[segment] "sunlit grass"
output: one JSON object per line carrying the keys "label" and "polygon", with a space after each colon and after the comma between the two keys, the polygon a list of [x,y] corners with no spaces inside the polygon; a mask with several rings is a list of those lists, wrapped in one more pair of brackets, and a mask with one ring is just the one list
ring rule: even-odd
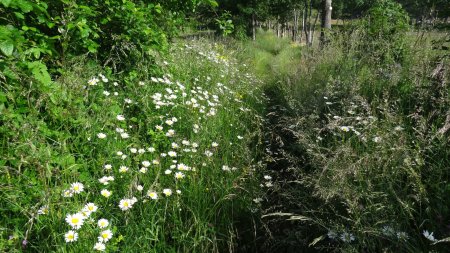
{"label": "sunlit grass", "polygon": [[1,138],[6,147],[3,151],[1,196],[2,212],[0,250],[7,251],[25,249],[37,252],[89,252],[94,250],[114,252],[218,252],[224,247],[233,249],[236,238],[235,226],[239,216],[251,219],[252,189],[255,184],[254,150],[249,149],[251,143],[258,139],[260,121],[255,110],[261,102],[256,78],[246,72],[234,59],[233,52],[222,47],[201,42],[191,43],[176,43],[169,54],[160,58],[151,69],[138,68],[132,72],[116,75],[82,58],[75,59],[54,85],[60,87],[59,93],[47,95],[25,85],[6,93],[8,99],[19,99],[20,92],[30,94],[29,103],[22,105],[28,113],[20,115],[12,107],[3,112],[6,117],[23,117],[23,124],[17,124],[18,120],[7,121],[2,129],[11,133]]}

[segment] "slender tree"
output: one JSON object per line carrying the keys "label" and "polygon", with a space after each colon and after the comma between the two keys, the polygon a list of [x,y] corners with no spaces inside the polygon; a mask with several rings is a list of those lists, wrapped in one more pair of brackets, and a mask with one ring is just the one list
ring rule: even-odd
{"label": "slender tree", "polygon": [[322,7],[322,22],[321,39],[321,43],[322,45],[326,43],[326,34],[331,28],[332,7],[332,0],[323,0]]}

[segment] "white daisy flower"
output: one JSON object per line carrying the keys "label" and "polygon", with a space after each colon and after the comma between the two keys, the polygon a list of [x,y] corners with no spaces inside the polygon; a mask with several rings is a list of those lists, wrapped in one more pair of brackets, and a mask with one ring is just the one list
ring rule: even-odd
{"label": "white daisy flower", "polygon": [[37,213],[39,214],[37,215],[45,215],[49,213],[49,209],[48,205],[43,205],[45,206],[40,207]]}
{"label": "white daisy flower", "polygon": [[104,243],[98,242],[94,245],[93,249],[94,247],[94,250],[101,251],[105,251],[106,247]]}
{"label": "white daisy flower", "polygon": [[167,133],[166,134],[167,137],[173,137],[175,135],[175,131],[173,129],[169,129]]}
{"label": "white daisy flower", "polygon": [[98,78],[94,77],[92,78],[88,81],[88,84],[91,86],[96,86],[97,84],[100,80]]}
{"label": "white daisy flower", "polygon": [[71,190],[64,190],[62,196],[63,194],[63,197],[67,198],[68,197],[72,197],[73,195],[73,191]]}
{"label": "white daisy flower", "polygon": [[98,238],[99,242],[107,242],[111,239],[113,235],[112,231],[108,229],[109,230],[105,230],[101,232],[99,237]]}
{"label": "white daisy flower", "polygon": [[102,189],[104,190],[101,190],[101,195],[107,198],[110,197],[112,193],[106,189]]}
{"label": "white daisy flower", "polygon": [[84,222],[84,218],[85,218],[81,213],[77,213],[75,214],[68,214],[65,219],[66,222],[74,229],[80,229]]}
{"label": "white daisy flower", "polygon": [[273,178],[271,176],[267,175],[265,175],[264,178],[266,180],[270,180]]}
{"label": "white daisy flower", "polygon": [[78,194],[82,192],[83,192],[84,188],[84,185],[82,183],[76,182],[74,183],[72,183],[71,186],[71,191]]}
{"label": "white daisy flower", "polygon": [[130,169],[126,166],[120,166],[119,171],[121,173],[125,173]]}
{"label": "white daisy flower", "polygon": [[119,208],[123,211],[125,211],[131,209],[133,204],[131,200],[129,199],[124,199],[120,200],[119,204]]}
{"label": "white daisy flower", "polygon": [[175,175],[176,180],[177,179],[181,179],[185,177],[185,175],[181,172],[176,172]]}
{"label": "white daisy flower", "polygon": [[97,223],[98,227],[101,228],[105,228],[109,226],[109,221],[106,219],[102,219],[104,218],[100,219],[99,219]]}
{"label": "white daisy flower", "polygon": [[147,196],[154,200],[158,199],[158,194],[154,191],[149,190],[147,193]]}
{"label": "white daisy flower", "polygon": [[97,206],[93,203],[89,203],[85,205],[83,209],[84,212],[87,212],[92,213],[97,211],[98,210],[98,206]]}
{"label": "white daisy flower", "polygon": [[65,237],[65,241],[68,242],[72,242],[77,241],[78,237],[78,233],[72,230],[70,230],[63,236]]}
{"label": "white daisy flower", "polygon": [[106,138],[106,134],[102,133],[98,133],[97,136],[99,139],[103,139]]}
{"label": "white daisy flower", "polygon": [[172,195],[172,190],[170,189],[163,189],[163,194],[168,197]]}

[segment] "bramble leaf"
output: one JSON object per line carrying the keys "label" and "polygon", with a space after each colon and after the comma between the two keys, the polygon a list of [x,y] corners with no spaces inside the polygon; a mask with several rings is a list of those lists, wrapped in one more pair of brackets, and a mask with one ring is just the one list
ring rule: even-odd
{"label": "bramble leaf", "polygon": [[13,52],[14,48],[14,42],[11,40],[5,40],[1,42],[0,43],[0,50],[3,54],[7,56],[11,56]]}

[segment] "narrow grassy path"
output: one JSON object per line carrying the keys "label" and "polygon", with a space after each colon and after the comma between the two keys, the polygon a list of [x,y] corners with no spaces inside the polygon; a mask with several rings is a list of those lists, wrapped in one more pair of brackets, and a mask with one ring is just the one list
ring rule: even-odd
{"label": "narrow grassy path", "polygon": [[[267,161],[267,172],[272,178],[274,184],[266,196],[267,200],[262,207],[262,222],[264,242],[257,252],[316,252],[318,251],[308,247],[309,242],[313,240],[316,233],[314,228],[308,229],[298,229],[298,226],[308,226],[307,224],[299,221],[292,221],[288,219],[295,214],[301,214],[305,212],[306,207],[298,204],[299,202],[296,196],[288,195],[287,193],[300,190],[305,192],[310,190],[300,184],[298,176],[295,173],[299,168],[308,169],[309,165],[309,160],[303,147],[299,146],[296,134],[291,129],[292,118],[295,117],[294,112],[289,106],[279,86],[271,85],[266,88],[264,93],[267,98],[267,102],[266,123],[264,127]],[[302,234],[301,231],[307,231],[311,233]]]}

